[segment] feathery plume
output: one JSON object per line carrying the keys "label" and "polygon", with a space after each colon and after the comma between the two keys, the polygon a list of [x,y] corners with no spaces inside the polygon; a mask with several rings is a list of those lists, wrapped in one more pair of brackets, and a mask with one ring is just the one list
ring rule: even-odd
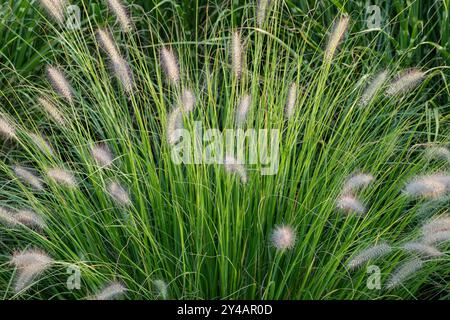
{"label": "feathery plume", "polygon": [[167,140],[170,145],[173,145],[177,143],[181,137],[181,135],[179,131],[183,128],[183,124],[182,113],[180,108],[176,108],[169,114],[167,122]]}
{"label": "feathery plume", "polygon": [[130,205],[131,201],[127,191],[116,181],[110,181],[107,186],[107,190],[111,197],[119,203],[125,205]]}
{"label": "feathery plume", "polygon": [[450,242],[450,230],[448,231],[443,231],[424,235],[421,241],[425,244],[428,245],[433,245],[437,244],[438,245],[444,243]]}
{"label": "feathery plume", "polygon": [[47,175],[56,183],[65,186],[65,187],[74,188],[77,186],[77,181],[75,177],[70,171],[60,168],[52,168],[47,171]]}
{"label": "feathery plume", "polygon": [[123,87],[126,93],[128,94],[132,93],[134,86],[133,74],[130,67],[128,63],[125,59],[118,59],[120,60],[116,60],[112,61],[112,68],[116,76]]}
{"label": "feathery plume", "polygon": [[70,103],[73,103],[74,98],[73,96],[73,92],[74,92],[70,84],[66,78],[63,72],[58,69],[58,68],[51,66],[47,66],[47,75],[52,86],[55,91]]}
{"label": "feathery plume", "polygon": [[288,94],[285,107],[285,116],[287,119],[291,118],[294,113],[295,110],[294,110],[297,98],[297,87],[296,83],[292,83],[289,88]]}
{"label": "feathery plume", "polygon": [[43,219],[38,215],[34,212],[30,210],[23,209],[18,211],[15,215],[15,219],[20,223],[30,228],[38,230],[42,230],[46,228],[46,225]]}
{"label": "feathery plume", "polygon": [[59,125],[63,126],[66,122],[63,116],[53,103],[45,97],[39,97],[38,100],[39,103],[44,109]]}
{"label": "feathery plume", "polygon": [[118,282],[113,282],[105,287],[103,290],[93,297],[94,300],[114,300],[118,298],[124,294],[127,290],[124,285]]}
{"label": "feathery plume", "polygon": [[10,260],[10,263],[18,268],[19,272],[15,284],[15,291],[18,292],[22,290],[30,284],[38,275],[42,273],[46,270],[53,264],[54,260],[42,251],[33,249],[29,249],[22,252],[14,253]]}
{"label": "feathery plume", "polygon": [[113,39],[110,32],[109,31],[105,29],[99,28],[97,31],[96,35],[98,43],[99,43],[102,48],[106,53],[111,60],[114,61],[122,59],[122,57],[118,49],[116,44]]}
{"label": "feathery plume", "polygon": [[236,110],[236,114],[235,119],[237,127],[238,126],[242,125],[246,121],[248,112],[249,112],[251,105],[251,97],[249,94],[245,94],[240,100],[238,106]]}
{"label": "feathery plume", "polygon": [[16,176],[23,182],[28,184],[37,190],[43,190],[44,188],[42,180],[29,170],[23,167],[18,165],[13,165],[12,168]]}
{"label": "feathery plume", "polygon": [[176,85],[179,81],[180,80],[180,76],[177,58],[175,56],[171,49],[167,48],[168,47],[163,47],[160,52],[161,65],[169,81]]}
{"label": "feathery plume", "polygon": [[283,225],[282,226],[278,226],[273,230],[270,238],[271,240],[272,245],[277,249],[282,251],[287,249],[291,249],[295,246],[296,240],[296,233],[294,229],[289,226]]}
{"label": "feathery plume", "polygon": [[16,133],[15,128],[11,125],[9,121],[4,118],[0,116],[0,135],[7,139],[15,139],[16,137]]}
{"label": "feathery plume", "polygon": [[392,96],[400,94],[404,94],[413,89],[424,79],[425,73],[417,69],[410,69],[404,71],[394,80],[390,83],[389,87],[386,91],[387,96]]}
{"label": "feathery plume", "polygon": [[265,21],[267,11],[270,4],[270,0],[258,0],[257,13],[256,12],[257,18],[257,23],[260,28],[261,28]]}
{"label": "feathery plume", "polygon": [[123,31],[125,32],[129,32],[133,30],[133,25],[131,21],[128,13],[126,9],[122,3],[118,0],[107,0],[108,4],[108,6],[110,9],[116,16],[120,24]]}
{"label": "feathery plume", "polygon": [[168,286],[166,282],[162,280],[158,279],[153,281],[153,284],[156,290],[158,297],[165,300],[168,296]]}
{"label": "feathery plume", "polygon": [[375,95],[383,85],[387,78],[388,74],[389,73],[385,70],[380,72],[375,76],[371,82],[366,88],[363,93],[359,102],[360,106],[367,106]]}
{"label": "feathery plume", "polygon": [[405,194],[409,196],[415,197],[432,198],[437,198],[445,194],[447,190],[450,183],[450,176],[446,176],[441,174],[431,174],[433,175],[420,176],[413,179],[406,184],[405,190]]}
{"label": "feathery plume", "polygon": [[39,0],[39,1],[41,5],[55,21],[62,25],[64,22],[64,13],[66,1],[64,0]]}
{"label": "feathery plume", "polygon": [[421,229],[424,236],[440,232],[450,231],[450,216],[442,216],[434,218],[433,218],[423,225]]}
{"label": "feathery plume", "polygon": [[13,227],[17,225],[18,223],[13,213],[9,210],[3,207],[0,207],[0,223],[10,227]]}
{"label": "feathery plume", "polygon": [[184,112],[190,112],[194,110],[196,100],[195,97],[194,93],[190,90],[189,89],[185,89],[182,91],[181,100],[181,110]]}
{"label": "feathery plume", "polygon": [[415,252],[426,257],[438,257],[442,255],[442,251],[441,253],[438,249],[429,245],[418,242],[408,242],[402,246],[403,249],[409,252]]}
{"label": "feathery plume", "polygon": [[388,254],[392,251],[392,248],[386,243],[382,243],[375,245],[371,246],[364,250],[354,257],[350,261],[346,266],[350,269],[355,269],[359,267],[366,262],[373,259],[379,258]]}
{"label": "feathery plume", "polygon": [[343,187],[343,193],[345,194],[352,193],[360,189],[365,187],[371,183],[374,179],[374,177],[370,174],[363,173],[359,173],[359,174],[352,175],[352,176],[348,178]]}
{"label": "feathery plume", "polygon": [[355,196],[351,195],[343,195],[337,200],[336,205],[336,207],[340,210],[345,211],[343,212],[349,213],[364,214],[366,211],[366,209],[362,203]]}
{"label": "feathery plume", "polygon": [[426,148],[425,153],[425,157],[430,160],[441,160],[439,159],[450,161],[450,151],[448,148],[441,146],[431,146]]}
{"label": "feathery plume", "polygon": [[231,49],[232,67],[233,73],[237,79],[240,79],[242,71],[243,48],[242,46],[240,33],[238,31],[234,31],[232,34],[231,45]]}
{"label": "feathery plume", "polygon": [[230,156],[226,156],[224,160],[225,169],[229,172],[238,174],[242,183],[245,184],[248,182],[247,172],[243,164],[240,164],[234,157]]}
{"label": "feathery plume", "polygon": [[387,282],[386,288],[388,289],[392,289],[400,285],[406,280],[412,276],[413,274],[417,272],[422,268],[423,264],[422,260],[418,259],[413,259],[413,260],[405,262],[396,269]]}
{"label": "feathery plume", "polygon": [[325,56],[324,57],[326,61],[331,61],[333,58],[336,50],[343,38],[347,30],[349,23],[349,19],[348,15],[345,14],[337,21],[329,38],[325,52]]}
{"label": "feathery plume", "polygon": [[36,134],[32,133],[29,133],[29,135],[32,139],[38,148],[44,153],[48,154],[53,155],[53,149],[47,140],[41,135]]}
{"label": "feathery plume", "polygon": [[91,154],[97,163],[103,167],[110,167],[112,164],[114,159],[112,154],[106,144],[100,143],[91,147]]}

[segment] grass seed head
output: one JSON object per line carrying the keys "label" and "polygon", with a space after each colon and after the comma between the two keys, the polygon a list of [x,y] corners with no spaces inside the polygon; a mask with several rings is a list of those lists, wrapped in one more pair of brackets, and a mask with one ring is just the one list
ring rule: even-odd
{"label": "grass seed head", "polygon": [[422,268],[423,264],[422,260],[418,259],[413,259],[402,264],[394,271],[388,280],[386,286],[388,290],[396,288],[409,278],[411,277],[416,273]]}
{"label": "grass seed head", "polygon": [[63,116],[57,108],[51,101],[44,97],[39,97],[38,100],[39,104],[43,107],[47,114],[51,116],[55,122],[62,126],[64,126],[66,122]]}
{"label": "grass seed head", "polygon": [[125,286],[122,283],[118,282],[112,282],[112,283],[103,288],[98,294],[93,297],[94,300],[114,300],[119,298],[125,294],[127,290]]}
{"label": "grass seed head", "polygon": [[172,50],[167,47],[163,47],[160,52],[160,55],[161,65],[166,75],[166,76],[171,83],[175,85],[179,83],[180,77],[179,67],[177,59],[174,54]]}
{"label": "grass seed head", "polygon": [[387,96],[392,96],[397,95],[404,94],[410,91],[420,84],[425,77],[425,73],[417,69],[411,69],[404,71],[394,80],[390,84],[386,92]]}
{"label": "grass seed head", "polygon": [[12,166],[13,171],[18,178],[25,183],[29,184],[31,186],[35,189],[40,191],[44,189],[44,186],[42,180],[31,171],[19,165],[16,165]]}
{"label": "grass seed head", "polygon": [[246,170],[244,165],[240,163],[239,163],[237,159],[229,155],[225,157],[224,162],[225,169],[230,173],[233,173],[238,174],[242,183],[245,184],[248,182],[247,170]]}
{"label": "grass seed head", "polygon": [[9,209],[2,207],[0,207],[0,224],[2,224],[8,227],[14,227],[18,225],[19,223],[16,218],[13,212],[12,213]]}
{"label": "grass seed head", "polygon": [[433,175],[420,176],[413,179],[407,183],[404,191],[406,195],[413,197],[434,198],[438,198],[444,195],[447,191],[449,186],[450,180],[450,176],[446,176],[441,174],[431,174]]}
{"label": "grass seed head", "polygon": [[61,25],[65,22],[65,6],[67,2],[66,0],[39,0],[40,4],[47,12],[53,19]]}
{"label": "grass seed head", "polygon": [[425,257],[429,257],[431,258],[438,257],[442,255],[442,252],[441,252],[433,246],[418,242],[409,242],[405,244],[401,247],[406,251],[411,252],[415,252]]}
{"label": "grass seed head", "polygon": [[355,213],[361,215],[365,213],[366,212],[366,208],[365,207],[357,197],[352,195],[343,195],[338,198],[336,205],[337,208],[349,214]]}
{"label": "grass seed head", "polygon": [[181,137],[179,130],[183,129],[183,120],[182,113],[180,108],[176,108],[172,110],[172,112],[168,115],[167,124],[167,131],[166,136],[167,134],[167,140],[170,145],[174,145],[178,142]]}
{"label": "grass seed head", "polygon": [[382,257],[382,256],[386,255],[392,251],[392,250],[391,246],[386,243],[382,243],[375,245],[371,246],[366,249],[362,251],[357,255],[351,259],[347,266],[350,269],[355,269],[359,267],[363,264],[370,260]]}
{"label": "grass seed head", "polygon": [[296,83],[292,83],[289,88],[288,94],[285,107],[285,118],[290,119],[293,115],[294,114],[297,97],[297,87]]}
{"label": "grass seed head", "polygon": [[129,32],[133,30],[133,24],[127,11],[127,10],[123,4],[118,0],[107,0],[108,6],[111,11],[116,15],[117,19],[119,22],[121,27],[124,32]]}
{"label": "grass seed head", "polygon": [[237,79],[240,79],[242,72],[243,47],[241,41],[241,36],[239,31],[235,31],[232,33],[231,46],[232,70],[234,75]]}
{"label": "grass seed head", "polygon": [[114,158],[111,152],[107,146],[106,144],[100,143],[91,147],[91,154],[95,161],[101,166],[107,168],[105,167],[110,167],[113,163]]}
{"label": "grass seed head", "polygon": [[289,226],[284,225],[280,226],[277,226],[273,231],[271,235],[271,242],[274,247],[278,250],[283,251],[288,249],[292,249],[295,245],[296,241],[296,234],[295,230],[291,227]]}
{"label": "grass seed head", "polygon": [[388,73],[386,70],[380,72],[375,76],[371,82],[366,88],[363,93],[359,102],[360,106],[366,106],[371,102],[373,98],[383,85],[387,79]]}
{"label": "grass seed head", "polygon": [[251,97],[249,94],[245,94],[239,101],[238,106],[236,110],[236,115],[235,117],[236,125],[239,126],[243,125],[246,122],[248,113],[250,109],[252,101]]}
{"label": "grass seed head", "polygon": [[74,175],[69,171],[65,169],[59,168],[52,168],[48,170],[47,169],[47,174],[50,178],[52,180],[56,183],[62,186],[70,188],[74,188],[77,187],[77,181]]}
{"label": "grass seed head", "polygon": [[9,121],[5,118],[0,116],[0,135],[7,139],[16,139],[16,131],[13,125],[11,125]]}
{"label": "grass seed head", "polygon": [[336,50],[344,37],[349,25],[349,16],[345,14],[345,15],[341,16],[337,22],[336,22],[328,40],[328,42],[325,51],[325,59],[327,62],[331,62],[335,54]]}
{"label": "grass seed head", "polygon": [[128,192],[124,189],[126,188],[122,187],[120,183],[116,181],[112,181],[108,183],[107,188],[108,193],[109,193],[114,200],[123,205],[130,205],[131,201]]}
{"label": "grass seed head", "polygon": [[66,77],[62,71],[55,67],[51,66],[47,66],[47,70],[46,68],[48,78],[53,88],[56,92],[70,103],[73,103],[74,99],[73,93],[74,91]]}
{"label": "grass seed head", "polygon": [[15,215],[15,217],[17,221],[26,226],[30,228],[38,230],[42,230],[46,228],[46,225],[43,219],[39,215],[34,212],[30,210],[23,209],[18,211]]}

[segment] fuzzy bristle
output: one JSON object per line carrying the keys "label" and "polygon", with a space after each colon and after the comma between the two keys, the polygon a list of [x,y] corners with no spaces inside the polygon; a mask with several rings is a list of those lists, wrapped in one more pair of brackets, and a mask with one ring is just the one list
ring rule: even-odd
{"label": "fuzzy bristle", "polygon": [[90,151],[92,156],[99,165],[106,168],[111,166],[113,163],[114,159],[113,155],[109,149],[106,144],[97,144],[93,146],[92,146]]}
{"label": "fuzzy bristle", "polygon": [[343,195],[338,198],[336,205],[337,209],[341,210],[349,214],[354,213],[361,215],[365,213],[366,209],[359,199],[352,195]]}
{"label": "fuzzy bristle", "polygon": [[168,286],[166,282],[162,280],[158,279],[153,281],[153,284],[156,290],[157,296],[164,300],[167,299],[168,295]]}
{"label": "fuzzy bristle", "polygon": [[415,260],[408,261],[399,266],[393,273],[389,279],[386,285],[386,288],[390,290],[395,288],[402,284],[402,283],[416,273],[422,268],[423,264],[422,260],[418,259],[413,259]]}
{"label": "fuzzy bristle", "polygon": [[450,216],[439,216],[441,217],[436,217],[431,219],[424,224],[421,229],[424,236],[428,236],[428,235],[440,232],[450,231]]}
{"label": "fuzzy bristle", "polygon": [[167,124],[167,130],[166,134],[167,136],[167,140],[170,145],[173,145],[177,143],[181,137],[179,130],[183,129],[183,122],[182,113],[180,108],[176,108],[168,115]]}
{"label": "fuzzy bristle", "polygon": [[374,177],[370,174],[364,173],[361,173],[353,175],[347,179],[343,187],[343,194],[353,193],[360,189],[365,187],[369,185],[374,179]]}
{"label": "fuzzy bristle", "polygon": [[234,157],[230,156],[226,156],[224,160],[225,169],[229,172],[238,174],[242,183],[246,184],[248,180],[247,172],[243,164],[239,163]]}
{"label": "fuzzy bristle", "polygon": [[290,119],[293,115],[294,114],[297,97],[297,87],[296,83],[291,83],[289,89],[285,106],[285,118]]}
{"label": "fuzzy bristle", "polygon": [[283,226],[278,226],[273,230],[270,238],[271,240],[272,245],[278,250],[283,251],[288,249],[292,249],[295,245],[296,241],[296,234],[295,230],[291,227],[290,226],[282,225]]}
{"label": "fuzzy bristle", "polygon": [[190,112],[194,109],[196,101],[194,93],[190,90],[185,88],[186,89],[183,89],[181,97],[181,108],[183,112]]}
{"label": "fuzzy bristle", "polygon": [[330,62],[333,58],[335,54],[336,50],[344,37],[345,34],[348,28],[349,23],[349,19],[348,15],[343,15],[336,23],[328,40],[327,46],[325,52],[325,60]]}
{"label": "fuzzy bristle", "polygon": [[411,252],[415,252],[425,257],[438,257],[442,255],[443,254],[439,250],[432,246],[418,242],[409,242],[405,244],[401,247],[406,251]]}
{"label": "fuzzy bristle", "polygon": [[56,183],[63,186],[71,188],[75,188],[77,185],[77,181],[74,175],[69,171],[65,169],[59,168],[52,168],[48,170],[47,171],[47,175]]}
{"label": "fuzzy bristle", "polygon": [[412,197],[437,198],[445,194],[448,190],[450,182],[450,176],[441,174],[431,174],[433,175],[420,176],[413,179],[406,184],[405,190],[405,194]]}
{"label": "fuzzy bristle", "polygon": [[445,160],[450,161],[450,151],[448,148],[441,146],[431,146],[426,148],[425,153],[425,157],[430,160]]}
{"label": "fuzzy bristle", "polygon": [[5,225],[9,227],[13,227],[17,226],[19,222],[17,220],[13,212],[12,213],[9,209],[2,207],[0,207],[0,223]]}
{"label": "fuzzy bristle", "polygon": [[232,69],[234,76],[238,79],[240,79],[242,71],[243,48],[242,45],[240,32],[236,31],[232,33],[231,46],[231,51]]}
{"label": "fuzzy bristle", "polygon": [[385,93],[389,96],[404,94],[413,89],[419,84],[421,83],[425,76],[425,73],[417,69],[408,69],[410,70],[403,71],[395,80],[390,83],[389,87]]}
{"label": "fuzzy bristle", "polygon": [[44,186],[42,180],[31,171],[23,167],[18,165],[13,165],[15,166],[12,166],[13,171],[18,178],[23,182],[28,184],[37,190],[43,190]]}
{"label": "fuzzy bristle", "polygon": [[16,131],[13,125],[11,125],[9,121],[6,119],[0,116],[0,135],[7,139],[16,139]]}
{"label": "fuzzy bristle", "polygon": [[246,121],[248,113],[250,109],[252,101],[251,97],[249,94],[245,94],[239,101],[238,106],[236,110],[235,121],[236,121],[236,125],[239,126],[243,125]]}
{"label": "fuzzy bristle", "polygon": [[270,1],[271,0],[258,0],[258,4],[256,13],[257,19],[257,23],[259,27],[262,27],[265,21],[268,9],[269,9]]}
{"label": "fuzzy bristle", "polygon": [[42,230],[46,228],[46,225],[43,219],[38,215],[34,212],[30,210],[23,209],[16,212],[15,217],[17,221],[26,226],[30,228],[38,230]]}
{"label": "fuzzy bristle", "polygon": [[48,13],[52,18],[60,24],[62,25],[64,23],[65,19],[64,11],[65,11],[66,0],[39,0],[40,4]]}
{"label": "fuzzy bristle", "polygon": [[74,99],[73,93],[74,91],[66,77],[62,71],[55,67],[51,66],[47,66],[47,75],[51,84],[55,91],[70,103],[73,103]]}
{"label": "fuzzy bristle", "polygon": [[450,230],[446,231],[439,231],[441,232],[427,234],[422,237],[421,242],[422,242],[427,245],[437,245],[450,242]]}
{"label": "fuzzy bristle", "polygon": [[53,149],[49,143],[46,138],[39,134],[29,133],[29,135],[32,140],[38,148],[39,150],[45,154],[53,155],[54,153]]}
{"label": "fuzzy bristle", "polygon": [[98,294],[93,297],[94,300],[114,300],[120,298],[127,291],[126,287],[122,284],[118,282],[113,282],[101,290]]}
{"label": "fuzzy bristle", "polygon": [[359,102],[360,106],[367,106],[372,100],[375,95],[383,85],[387,78],[388,74],[389,73],[385,70],[377,74],[366,88],[363,93]]}
{"label": "fuzzy bristle", "polygon": [[130,18],[128,13],[124,5],[118,0],[107,0],[109,8],[116,16],[120,24],[123,31],[125,32],[129,32],[133,30],[133,25]]}
{"label": "fuzzy bristle", "polygon": [[107,186],[107,190],[110,195],[114,200],[123,205],[130,205],[131,201],[128,193],[125,189],[125,188],[121,186],[119,182],[115,181],[110,181]]}
{"label": "fuzzy bristle", "polygon": [[392,251],[392,248],[386,243],[382,243],[380,244],[374,245],[364,250],[359,253],[354,257],[352,259],[346,266],[350,269],[355,269],[359,267],[366,262],[373,259],[379,258],[386,255]]}
{"label": "fuzzy bristle", "polygon": [[166,47],[163,47],[160,52],[161,65],[163,69],[165,72],[166,76],[170,82],[176,85],[179,81],[180,79],[180,75],[178,63],[177,59],[174,54],[172,50]]}
{"label": "fuzzy bristle", "polygon": [[113,39],[111,33],[106,29],[98,29],[96,34],[97,38],[97,40],[102,48],[111,60],[113,61],[122,59],[122,56],[121,56],[116,44]]}
{"label": "fuzzy bristle", "polygon": [[47,114],[51,116],[55,122],[62,126],[64,126],[66,122],[63,115],[61,113],[53,103],[48,99],[44,97],[39,97],[38,100],[39,104],[43,107]]}
{"label": "fuzzy bristle", "polygon": [[10,260],[10,263],[18,268],[18,273],[15,284],[14,288],[16,292],[22,291],[25,287],[29,286],[32,281],[39,275],[49,268],[55,261],[45,253],[39,250],[29,249],[24,251],[13,254]]}

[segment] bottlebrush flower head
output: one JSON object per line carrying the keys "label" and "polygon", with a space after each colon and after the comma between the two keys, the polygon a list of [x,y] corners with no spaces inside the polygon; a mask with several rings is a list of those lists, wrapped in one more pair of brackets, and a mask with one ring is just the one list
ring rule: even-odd
{"label": "bottlebrush flower head", "polygon": [[421,240],[421,242],[427,245],[437,245],[450,242],[450,227],[448,231],[442,231],[435,233],[429,233],[423,236]]}
{"label": "bottlebrush flower head", "polygon": [[176,108],[172,110],[172,111],[168,116],[166,130],[167,140],[170,145],[174,145],[178,142],[181,137],[180,130],[183,129],[183,122],[182,113],[180,108]]}
{"label": "bottlebrush flower head", "polygon": [[13,125],[11,125],[9,121],[4,117],[3,118],[0,114],[0,135],[7,139],[16,139],[16,131]]}
{"label": "bottlebrush flower head", "polygon": [[106,144],[100,143],[91,147],[91,154],[92,156],[99,165],[103,167],[109,167],[113,164],[114,158],[111,152],[107,146]]}
{"label": "bottlebrush flower head", "polygon": [[74,99],[73,93],[74,91],[66,77],[62,71],[55,67],[51,66],[47,66],[46,72],[49,80],[53,88],[56,92],[70,103],[73,103]]}
{"label": "bottlebrush flower head", "polygon": [[359,199],[352,195],[343,195],[338,198],[336,205],[337,209],[341,210],[349,214],[354,213],[361,215],[365,213],[366,209]]}
{"label": "bottlebrush flower head", "polygon": [[29,133],[29,135],[32,140],[38,148],[39,150],[45,154],[53,155],[54,154],[53,149],[47,140],[43,136],[39,134]]}
{"label": "bottlebrush flower head", "polygon": [[62,126],[64,126],[66,122],[63,116],[54,104],[48,99],[44,97],[39,97],[38,100],[39,103],[44,109],[53,119],[55,122]]}
{"label": "bottlebrush flower head", "polygon": [[12,167],[13,171],[18,178],[25,183],[26,183],[33,187],[34,189],[39,190],[43,190],[44,188],[42,180],[38,177],[31,171],[19,165],[15,165],[13,166]]}
{"label": "bottlebrush flower head", "polygon": [[194,109],[196,101],[194,93],[190,90],[185,88],[186,89],[183,89],[181,97],[181,108],[183,112],[190,112]]}
{"label": "bottlebrush flower head", "polygon": [[24,209],[18,211],[15,215],[15,219],[20,223],[30,228],[35,229],[41,231],[46,228],[46,225],[43,219],[39,215],[34,212],[30,210]]}
{"label": "bottlebrush flower head", "polygon": [[386,70],[380,72],[375,76],[371,82],[366,88],[363,93],[360,100],[360,106],[367,106],[372,100],[375,95],[380,89],[383,85],[387,79],[388,73]]}
{"label": "bottlebrush flower head", "polygon": [[390,83],[389,87],[385,93],[389,96],[404,94],[413,89],[422,82],[425,76],[425,73],[417,69],[410,69],[400,73],[398,77]]}
{"label": "bottlebrush flower head", "polygon": [[65,16],[64,14],[65,10],[65,6],[67,2],[66,0],[39,0],[40,4],[48,13],[55,21],[62,25],[65,21]]}
{"label": "bottlebrush flower head", "polygon": [[32,249],[28,249],[21,252],[14,253],[10,259],[10,263],[18,268],[18,273],[15,284],[14,288],[16,292],[22,291],[25,287],[29,286],[32,281],[38,276],[49,268],[54,262],[54,260],[41,250]]}
{"label": "bottlebrush flower head", "polygon": [[407,183],[404,191],[406,195],[413,197],[433,198],[437,198],[445,194],[448,190],[450,182],[450,177],[442,174],[431,174],[417,177],[412,179],[411,181]]}
{"label": "bottlebrush flower head", "polygon": [[271,242],[274,247],[278,250],[283,251],[288,249],[292,249],[295,245],[296,241],[296,234],[295,230],[291,227],[286,225],[281,225],[283,226],[277,226],[273,231],[271,235]]}
{"label": "bottlebrush flower head", "polygon": [[291,84],[289,88],[288,94],[285,107],[285,118],[290,119],[294,113],[297,97],[297,87],[296,83],[291,83]]}
{"label": "bottlebrush flower head", "polygon": [[98,294],[93,297],[93,300],[114,300],[119,298],[126,293],[127,289],[126,288],[122,283],[118,282],[112,282],[112,283],[103,288]]}
{"label": "bottlebrush flower head", "polygon": [[116,44],[112,37],[110,32],[106,29],[101,28],[97,30],[96,37],[98,42],[102,48],[106,53],[110,59],[114,61],[122,59],[122,57]]}
{"label": "bottlebrush flower head", "polygon": [[243,164],[239,163],[237,159],[233,157],[228,155],[229,156],[226,156],[224,160],[224,164],[225,168],[228,172],[238,174],[242,183],[246,184],[248,180],[247,172]]}
{"label": "bottlebrush flower head", "polygon": [[153,281],[153,284],[156,290],[157,296],[164,300],[167,299],[168,295],[168,286],[166,282],[160,279],[158,279]]}
{"label": "bottlebrush flower head", "polygon": [[374,178],[371,174],[363,173],[359,173],[353,175],[348,178],[344,184],[343,189],[343,194],[353,193],[364,187],[368,186],[374,179]]}
{"label": "bottlebrush flower head", "polygon": [[246,121],[248,113],[250,109],[252,101],[251,97],[249,94],[245,94],[239,101],[238,106],[236,110],[235,121],[236,121],[236,125],[239,126],[243,125]]}
{"label": "bottlebrush flower head", "polygon": [[348,28],[349,22],[349,17],[348,15],[344,15],[339,18],[339,19],[335,24],[333,29],[328,40],[328,42],[325,51],[325,56],[324,56],[326,61],[330,61],[333,59],[336,50],[344,37],[345,34]]}
{"label": "bottlebrush flower head", "polygon": [[9,227],[13,227],[17,226],[19,222],[17,220],[15,217],[15,215],[9,209],[2,207],[0,207],[0,223],[5,225]]}
{"label": "bottlebrush flower head", "polygon": [[432,160],[441,160],[439,159],[450,161],[450,151],[448,148],[441,146],[430,146],[425,149],[425,155],[427,159]]}
{"label": "bottlebrush flower head", "polygon": [[423,264],[422,260],[418,259],[413,259],[402,264],[394,271],[388,280],[386,286],[387,289],[394,289],[400,285],[406,280],[411,277],[416,273],[422,268]]}
{"label": "bottlebrush flower head", "polygon": [[47,170],[47,174],[51,180],[52,180],[56,183],[65,187],[72,188],[78,187],[77,186],[77,181],[74,175],[69,171],[65,169],[59,168],[52,168]]}
{"label": "bottlebrush flower head", "polygon": [[112,65],[113,72],[119,81],[123,88],[127,94],[131,94],[133,92],[134,88],[134,83],[133,74],[130,67],[128,63],[125,59],[121,59],[117,60],[111,61]]}
{"label": "bottlebrush flower head", "polygon": [[115,14],[120,24],[123,31],[125,32],[129,32],[133,30],[133,25],[126,8],[125,7],[119,0],[107,0],[108,6],[111,11]]}
{"label": "bottlebrush flower head", "polygon": [[116,181],[110,181],[107,186],[107,190],[110,195],[114,200],[123,205],[130,205],[131,201],[128,192],[124,189],[126,188],[122,187],[120,183]]}
{"label": "bottlebrush flower head", "polygon": [[240,79],[242,71],[243,49],[243,47],[241,41],[241,36],[239,31],[235,31],[232,33],[231,44],[231,51],[232,69],[234,76],[238,79]]}
{"label": "bottlebrush flower head", "polygon": [[269,8],[270,4],[270,0],[258,0],[258,4],[256,13],[257,19],[257,23],[259,27],[262,27],[265,21],[267,12]]}
{"label": "bottlebrush flower head", "polygon": [[438,257],[442,255],[442,252],[441,252],[433,246],[418,242],[409,242],[405,244],[401,247],[406,251],[411,252],[415,252],[425,257]]}
{"label": "bottlebrush flower head", "polygon": [[161,65],[166,75],[166,76],[171,83],[175,85],[178,84],[178,83],[180,79],[180,75],[178,61],[175,55],[172,50],[167,47],[162,47],[160,54]]}
{"label": "bottlebrush flower head", "polygon": [[346,266],[350,269],[355,269],[359,267],[363,264],[370,260],[382,257],[390,253],[392,250],[391,246],[386,243],[382,243],[375,245],[371,246],[364,250],[354,257],[352,259]]}
{"label": "bottlebrush flower head", "polygon": [[450,231],[450,217],[445,215],[443,216],[435,217],[431,219],[424,224],[421,229],[424,236],[426,236],[440,232],[443,232]]}

